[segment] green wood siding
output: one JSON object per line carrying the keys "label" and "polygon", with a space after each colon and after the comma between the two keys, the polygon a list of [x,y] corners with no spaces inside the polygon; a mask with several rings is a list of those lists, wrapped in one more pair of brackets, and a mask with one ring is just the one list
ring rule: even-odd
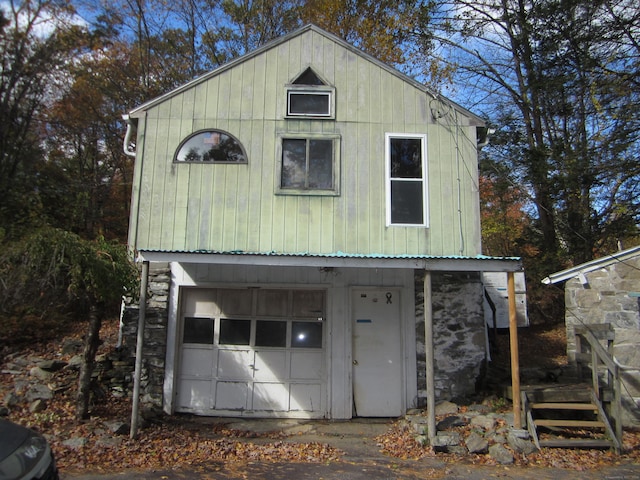
{"label": "green wood siding", "polygon": [[[341,44],[311,29],[250,58],[146,109],[138,127],[138,156],[135,169],[130,238],[133,247],[143,250],[239,250],[255,252],[372,253],[387,254],[478,255],[480,242],[475,132],[466,117],[452,111],[445,117],[434,121],[431,114],[431,97],[415,86]],[[429,228],[385,226],[385,137],[385,133],[426,133],[429,200]],[[340,191],[338,196],[277,195],[279,136],[296,133],[335,134],[340,135]],[[286,119],[286,85],[309,66],[335,88],[335,120]],[[242,143],[248,155],[248,164],[220,164],[172,163],[179,142],[194,132],[211,127],[229,132]],[[458,197],[461,201],[461,220],[458,214]]]}

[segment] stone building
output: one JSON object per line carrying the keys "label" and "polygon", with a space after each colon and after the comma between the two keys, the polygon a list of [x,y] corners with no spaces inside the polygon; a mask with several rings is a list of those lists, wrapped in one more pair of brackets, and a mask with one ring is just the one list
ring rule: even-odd
{"label": "stone building", "polygon": [[565,320],[567,332],[567,354],[570,363],[574,364],[576,359],[576,342],[575,327],[580,326],[587,328],[591,325],[609,324],[614,333],[613,350],[615,359],[621,367],[623,404],[627,413],[626,424],[640,424],[640,245],[620,252],[591,261],[551,275],[542,281],[550,285],[565,281],[565,301],[566,307]]}

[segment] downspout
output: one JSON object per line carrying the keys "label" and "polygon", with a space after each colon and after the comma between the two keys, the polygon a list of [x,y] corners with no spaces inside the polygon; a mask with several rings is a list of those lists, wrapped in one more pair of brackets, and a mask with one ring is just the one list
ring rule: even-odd
{"label": "downspout", "polygon": [[[125,137],[123,143],[123,150],[124,154],[130,157],[135,158],[136,154],[135,150],[130,150],[131,139],[134,133],[137,129],[136,124],[130,119],[129,115],[125,114],[126,115],[122,115],[122,119],[126,122],[127,126]],[[125,307],[125,300],[123,297],[121,304],[120,319],[118,336],[117,347],[118,348],[122,347],[123,333],[123,329],[124,325],[123,318]]]}
{"label": "downspout", "polygon": [[136,125],[131,119],[128,115],[122,115],[123,120],[127,123],[127,128],[123,144],[123,151],[125,155],[135,158],[136,156],[136,151],[130,147],[131,139],[133,135],[137,129]]}

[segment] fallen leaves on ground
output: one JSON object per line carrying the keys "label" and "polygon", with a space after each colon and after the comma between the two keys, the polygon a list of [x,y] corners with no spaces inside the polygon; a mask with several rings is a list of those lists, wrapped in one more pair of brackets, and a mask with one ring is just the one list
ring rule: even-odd
{"label": "fallen leaves on ground", "polygon": [[[166,421],[146,424],[140,431],[137,439],[132,440],[126,435],[112,435],[108,422],[115,420],[127,422],[130,417],[131,400],[106,395],[95,399],[91,409],[92,417],[84,423],[74,421],[77,373],[70,371],[56,373],[55,382],[49,385],[58,390],[43,412],[31,413],[26,402],[11,408],[9,419],[43,433],[49,440],[61,470],[116,471],[131,468],[141,468],[153,470],[185,467],[192,468],[217,462],[329,462],[339,460],[343,452],[326,444],[284,442],[285,435],[279,432],[261,434],[229,429],[223,424],[199,424],[195,422],[181,421],[179,417],[166,417]],[[59,341],[46,344],[37,344],[21,348],[20,354],[35,358],[52,358],[59,348]],[[105,322],[100,336],[106,340],[98,353],[104,353],[117,339],[117,322]],[[14,374],[0,375],[0,392],[3,396],[15,389],[15,382],[27,382],[26,378],[20,379]],[[79,339],[85,331],[79,326],[71,335]],[[57,354],[56,359],[69,360]]]}
{"label": "fallen leaves on ground", "polygon": [[[581,471],[594,469],[624,463],[640,463],[640,431],[625,431],[623,439],[625,450],[623,454],[617,455],[610,450],[578,449],[544,448],[535,453],[528,455],[514,453],[515,465],[524,467],[529,466],[560,468]],[[441,460],[453,463],[465,463],[477,465],[497,465],[497,461],[487,454],[465,455],[460,455],[445,453],[437,453],[430,447],[423,447],[415,439],[414,433],[401,422],[395,424],[388,432],[375,438],[377,443],[383,453],[392,457],[402,459],[418,460],[428,457],[436,457]],[[473,426],[455,427],[463,439],[469,434]]]}
{"label": "fallen leaves on ground", "polygon": [[[114,420],[128,421],[131,409],[130,400],[107,396],[97,399],[92,408],[92,418],[86,422],[78,424],[74,421],[75,392],[77,378],[70,372],[56,378],[59,389],[45,411],[33,414],[25,404],[11,409],[9,419],[31,427],[45,434],[50,441],[59,465],[63,471],[113,472],[133,468],[142,468],[146,470],[165,470],[169,468],[210,468],[216,464],[238,462],[335,462],[341,460],[343,452],[325,443],[299,443],[281,433],[260,433],[231,430],[222,424],[211,424],[187,421],[184,417],[166,417],[161,421],[146,425],[140,432],[139,439],[131,440],[127,435],[112,435],[107,422]],[[640,432],[624,432],[625,453],[619,457],[608,451],[590,450],[545,449],[532,455],[515,455],[515,465],[586,470],[619,463],[640,462]],[[495,462],[489,455],[468,455],[462,456],[434,452],[431,447],[424,447],[416,442],[414,435],[402,422],[397,422],[383,435],[376,437],[378,448],[387,456],[406,460],[417,460],[433,457],[449,462],[494,466]],[[59,349],[59,342],[22,347],[22,353],[33,357],[52,358]],[[106,340],[101,348],[103,352],[113,344],[117,335],[117,322],[106,322],[100,335]],[[14,389],[15,375],[0,375],[0,392],[3,396]],[[74,335],[80,339],[84,332],[80,325]],[[464,427],[459,427],[462,439],[469,433]],[[64,443],[73,439],[83,439],[75,444]],[[3,354],[9,353],[5,347]]]}
{"label": "fallen leaves on ground", "polygon": [[280,441],[264,444],[258,444],[231,438],[210,439],[195,432],[184,431],[178,428],[161,425],[145,428],[136,441],[126,438],[114,445],[108,444],[101,445],[91,439],[82,447],[69,448],[59,445],[55,448],[59,465],[63,469],[77,470],[106,471],[123,470],[131,468],[142,468],[153,470],[172,468],[192,468],[218,462],[324,462],[335,461],[340,458],[341,452],[329,446],[317,443],[296,444]]}

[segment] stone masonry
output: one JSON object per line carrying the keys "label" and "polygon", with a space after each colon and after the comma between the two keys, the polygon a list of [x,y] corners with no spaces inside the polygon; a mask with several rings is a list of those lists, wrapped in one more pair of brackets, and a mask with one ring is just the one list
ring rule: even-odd
{"label": "stone masonry", "polygon": [[[170,282],[170,267],[167,263],[158,264],[150,263],[143,351],[143,361],[141,375],[141,402],[145,407],[161,409],[163,402],[163,388],[166,352],[168,315],[168,301]],[[131,395],[133,387],[132,383],[135,360],[139,308],[137,304],[128,304],[123,314],[122,343],[119,353],[121,369],[127,370],[116,377],[123,381],[118,383],[111,388],[122,390],[124,394]]]}
{"label": "stone masonry", "polygon": [[610,324],[615,331],[614,349],[615,358],[621,365],[633,367],[629,369],[623,369],[622,378],[622,386],[623,402],[627,415],[623,422],[628,425],[640,425],[640,299],[637,294],[640,290],[640,254],[636,257],[622,262],[615,262],[604,268],[586,274],[587,284],[583,285],[578,278],[570,279],[565,286],[565,297],[566,309],[565,320],[567,331],[567,354],[570,362],[575,362],[576,344],[574,329],[575,325]]}
{"label": "stone masonry", "polygon": [[[486,355],[485,344],[485,328],[482,307],[483,289],[480,273],[456,273],[432,272],[432,306],[434,337],[435,379],[435,396],[437,401],[443,401],[466,397],[474,394],[476,385],[480,378]],[[418,378],[418,394],[417,405],[423,407],[426,403],[425,353],[424,306],[423,283],[424,271],[415,271],[417,364]]]}

